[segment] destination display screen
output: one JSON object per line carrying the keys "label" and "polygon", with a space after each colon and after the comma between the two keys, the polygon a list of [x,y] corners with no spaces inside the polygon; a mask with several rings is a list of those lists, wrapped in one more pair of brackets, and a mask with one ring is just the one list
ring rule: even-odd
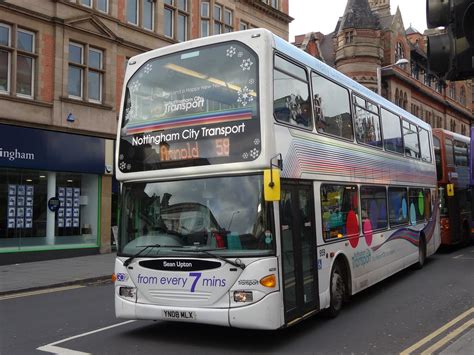
{"label": "destination display screen", "polygon": [[190,166],[229,163],[255,160],[260,154],[261,150],[260,122],[258,108],[258,59],[252,50],[237,42],[227,42],[218,45],[191,50],[153,59],[142,65],[127,83],[120,140],[119,168],[123,173]]}

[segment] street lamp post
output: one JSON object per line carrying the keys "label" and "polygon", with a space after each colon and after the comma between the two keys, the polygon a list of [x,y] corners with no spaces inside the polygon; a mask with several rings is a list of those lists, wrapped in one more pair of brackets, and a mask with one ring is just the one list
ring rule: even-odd
{"label": "street lamp post", "polygon": [[381,89],[382,83],[382,70],[390,68],[396,66],[400,66],[406,64],[410,63],[409,62],[406,58],[401,58],[403,59],[399,59],[396,63],[382,67],[377,67],[377,93],[380,95],[382,95],[382,87]]}

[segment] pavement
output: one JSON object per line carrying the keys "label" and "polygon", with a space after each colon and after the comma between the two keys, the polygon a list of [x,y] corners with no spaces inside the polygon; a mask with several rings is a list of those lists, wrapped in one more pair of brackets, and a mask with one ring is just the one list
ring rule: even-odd
{"label": "pavement", "polygon": [[5,295],[15,293],[75,284],[111,280],[111,276],[114,271],[116,253],[107,253],[87,256],[50,260],[0,266],[0,295]]}

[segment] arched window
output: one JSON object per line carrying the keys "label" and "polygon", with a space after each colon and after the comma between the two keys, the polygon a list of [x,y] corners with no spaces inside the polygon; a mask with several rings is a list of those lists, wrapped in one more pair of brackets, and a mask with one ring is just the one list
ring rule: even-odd
{"label": "arched window", "polygon": [[407,100],[407,93],[405,92],[403,96],[403,106],[402,106],[406,111],[408,103]]}
{"label": "arched window", "polygon": [[395,94],[395,104],[398,105],[399,105],[399,91],[397,87]]}
{"label": "arched window", "polygon": [[395,61],[397,61],[401,59],[405,58],[404,47],[402,43],[401,42],[397,42],[395,52]]}

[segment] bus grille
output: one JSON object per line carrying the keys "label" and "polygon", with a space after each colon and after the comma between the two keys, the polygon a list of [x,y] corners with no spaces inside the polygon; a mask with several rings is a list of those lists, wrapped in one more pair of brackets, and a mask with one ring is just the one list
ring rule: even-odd
{"label": "bus grille", "polygon": [[200,302],[207,301],[211,298],[211,293],[207,292],[196,292],[190,293],[188,289],[188,291],[175,291],[155,290],[151,290],[148,292],[150,297],[158,301],[173,301]]}

